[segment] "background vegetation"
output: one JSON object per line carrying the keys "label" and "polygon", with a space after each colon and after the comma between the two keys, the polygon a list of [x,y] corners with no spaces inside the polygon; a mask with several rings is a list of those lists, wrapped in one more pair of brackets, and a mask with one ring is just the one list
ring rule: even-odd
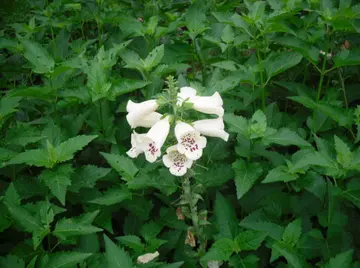
{"label": "background vegetation", "polygon": [[[360,220],[360,151],[358,147],[360,136],[359,82],[360,78],[360,4],[350,0],[270,0],[266,1],[98,0],[19,0],[2,2],[0,10],[0,125],[1,129],[0,152],[0,230],[1,250],[0,267],[22,268],[97,267],[205,267],[222,263],[223,267],[318,267],[335,268],[360,267],[360,232],[358,227]],[[202,157],[193,168],[190,181],[172,176],[161,163],[149,164],[142,156],[133,161],[124,154],[130,147],[130,129],[125,120],[125,105],[130,98],[139,101],[152,98],[163,91],[167,75],[174,76],[179,86],[192,86],[206,96],[218,91],[224,99],[226,129],[232,134],[228,144],[219,139],[210,139]],[[160,257],[144,265],[136,264],[137,256],[158,250]]]}

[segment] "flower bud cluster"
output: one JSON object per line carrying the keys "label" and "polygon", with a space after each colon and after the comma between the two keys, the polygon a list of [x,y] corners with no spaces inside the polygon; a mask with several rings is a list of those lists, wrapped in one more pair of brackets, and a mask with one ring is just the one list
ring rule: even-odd
{"label": "flower bud cluster", "polygon": [[[205,114],[209,114],[219,116],[214,119],[207,119],[195,121],[191,123],[184,122],[182,118],[178,119],[176,115],[167,114],[163,115],[155,111],[159,108],[159,102],[156,100],[149,100],[139,103],[135,103],[129,100],[126,109],[128,113],[126,117],[128,122],[132,129],[138,127],[151,128],[148,132],[143,134],[139,134],[134,130],[131,136],[131,142],[132,148],[127,152],[128,156],[135,158],[143,153],[147,161],[154,162],[161,156],[161,150],[169,134],[171,126],[171,119],[176,118],[174,133],[177,143],[167,148],[166,153],[162,158],[164,164],[174,176],[183,176],[192,165],[194,161],[198,160],[202,155],[207,143],[206,136],[211,137],[217,137],[227,141],[229,135],[224,129],[223,117],[224,113],[223,105],[223,101],[219,93],[215,92],[212,96],[199,96],[194,88],[188,87],[182,87],[176,97],[175,106],[179,108],[187,104],[191,104],[192,109]],[[173,111],[177,111],[176,107]]]}

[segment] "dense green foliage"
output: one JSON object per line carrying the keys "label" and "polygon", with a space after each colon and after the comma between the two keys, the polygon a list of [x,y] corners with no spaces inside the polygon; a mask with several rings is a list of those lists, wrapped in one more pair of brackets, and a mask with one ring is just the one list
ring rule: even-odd
{"label": "dense green foliage", "polygon": [[[142,267],[174,268],[179,267],[225,267],[294,267],[351,268],[360,267],[360,148],[360,93],[360,5],[354,0],[281,0],[256,1],[214,0],[20,0],[6,2],[0,9],[0,126],[1,130],[0,151],[0,252],[0,267],[22,268],[99,267],[121,268]],[[130,147],[131,130],[125,119],[127,100],[142,101],[156,97],[166,89],[169,74],[175,78],[179,87],[190,86],[208,96],[218,90],[224,101],[226,130],[231,134],[229,142],[209,138],[202,158],[198,160],[187,178],[172,176],[160,161],[148,164],[143,156],[131,160],[125,153]],[[138,256],[157,251],[161,254],[148,264],[136,264]]]}

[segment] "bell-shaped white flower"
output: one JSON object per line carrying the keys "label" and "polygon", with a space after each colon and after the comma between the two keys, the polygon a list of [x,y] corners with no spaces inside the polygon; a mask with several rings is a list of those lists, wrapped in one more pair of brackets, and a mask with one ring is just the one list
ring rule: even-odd
{"label": "bell-shaped white flower", "polygon": [[184,87],[180,88],[180,91],[177,96],[177,105],[180,106],[181,106],[184,101],[191,98],[196,96],[196,89],[189,87]]}
{"label": "bell-shaped white flower", "polygon": [[223,139],[224,141],[228,141],[229,135],[228,133],[224,131],[224,124],[223,119],[221,117],[214,119],[210,119],[200,120],[193,122],[193,125],[196,130],[200,132],[200,134],[207,136],[213,137],[217,137]]}
{"label": "bell-shaped white flower", "polygon": [[127,109],[128,114],[126,118],[129,124],[132,128],[134,128],[141,125],[141,121],[140,121],[142,118],[147,116],[156,110],[159,106],[156,100],[150,100],[139,103],[135,103],[130,100],[129,100],[127,104],[126,111]]}
{"label": "bell-shaped white flower", "polygon": [[177,139],[178,143],[177,148],[180,154],[184,154],[188,159],[195,160],[199,159],[202,155],[203,148],[207,147],[206,146],[206,138],[199,135],[201,134],[190,125],[186,123],[182,122],[177,122],[175,129],[175,135]]}
{"label": "bell-shaped white flower", "polygon": [[194,161],[186,157],[187,156],[178,152],[177,145],[175,145],[168,148],[167,148],[166,152],[167,154],[163,156],[163,162],[165,166],[169,168],[171,174],[175,175],[176,176],[182,176],[186,174],[188,168],[191,168],[193,162]]}
{"label": "bell-shaped white flower", "polygon": [[157,257],[159,256],[159,252],[157,251],[153,253],[148,253],[141,255],[137,258],[137,263],[140,264],[145,264],[153,260]]}
{"label": "bell-shaped white flower", "polygon": [[222,106],[223,104],[222,98],[218,92],[216,92],[211,96],[195,96],[190,98],[189,101],[194,104],[193,105],[193,109],[203,113],[209,114],[213,114],[217,115],[221,118],[224,114],[224,110]]}
{"label": "bell-shaped white flower", "polygon": [[131,142],[132,148],[128,151],[126,152],[128,156],[132,158],[136,158],[139,154],[143,153],[142,144],[146,135],[147,134],[139,134],[134,131],[131,135]]}
{"label": "bell-shaped white flower", "polygon": [[157,122],[161,119],[162,115],[162,114],[155,112],[153,112],[149,114],[139,118],[138,120],[134,122],[133,128],[140,127],[150,128]]}
{"label": "bell-shaped white flower", "polygon": [[141,151],[142,149],[145,154],[145,156],[146,160],[152,163],[156,161],[156,160],[161,154],[161,149],[166,140],[167,137],[169,133],[170,127],[169,118],[168,116],[154,124],[156,125],[151,127],[147,134],[144,136],[142,141],[140,145]]}

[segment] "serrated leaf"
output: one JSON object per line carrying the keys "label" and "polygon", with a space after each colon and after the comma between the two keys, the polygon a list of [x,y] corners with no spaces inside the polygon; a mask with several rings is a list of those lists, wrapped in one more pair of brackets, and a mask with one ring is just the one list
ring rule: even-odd
{"label": "serrated leaf", "polygon": [[[54,235],[63,240],[65,240],[69,237],[76,236],[88,235],[89,234],[100,232],[103,230],[90,224],[93,220],[93,216],[92,214],[85,214],[80,218],[79,219],[67,218],[69,219],[63,218],[57,222],[55,229],[53,232]],[[92,218],[88,219],[86,218],[88,215],[92,217]],[[95,216],[97,215],[96,213]]]}
{"label": "serrated leaf", "polygon": [[33,66],[33,72],[41,74],[49,73],[53,72],[55,66],[55,62],[54,61],[48,52],[38,43],[28,40],[24,39],[21,41],[24,49],[24,56]]}
{"label": "serrated leaf", "polygon": [[52,194],[60,201],[62,205],[65,205],[65,200],[67,189],[71,184],[71,175],[73,172],[71,165],[62,165],[53,170],[45,170],[39,177],[40,180],[44,182],[46,186],[48,186]]}
{"label": "serrated leaf", "polygon": [[96,136],[98,135],[81,135],[69,139],[64,142],[63,142],[58,146],[55,148],[57,163],[63,162],[72,159],[75,153],[80,150],[84,147],[88,145],[91,141],[98,137]]}
{"label": "serrated leaf", "polygon": [[82,262],[83,261],[93,255],[92,253],[88,253],[70,252],[60,252],[56,253],[47,255],[49,256],[49,260],[44,268],[59,268],[68,267],[72,265],[75,265]]}
{"label": "serrated leaf", "polygon": [[352,258],[354,251],[355,250],[351,249],[350,250],[337,254],[335,257],[331,258],[327,264],[325,264],[324,268],[339,268],[337,267],[345,268],[349,268],[353,266],[351,266]]}
{"label": "serrated leaf", "polygon": [[164,46],[163,44],[159,46],[154,48],[145,59],[144,62],[144,66],[145,70],[149,70],[157,66],[161,61],[164,56]]}
{"label": "serrated leaf", "polygon": [[166,195],[171,195],[177,190],[176,177],[172,176],[167,169],[160,169],[158,172],[154,173],[150,173],[146,174],[142,173],[137,174],[134,179],[130,180],[127,184],[129,187],[129,189],[145,189],[151,187],[158,189],[163,193]]}
{"label": "serrated leaf", "polygon": [[206,17],[205,12],[204,14],[204,9],[201,2],[195,2],[195,4],[191,5],[187,11],[185,18],[185,21],[186,25],[190,32],[195,34],[199,34],[206,29],[205,23]]}
{"label": "serrated leaf", "polygon": [[266,71],[268,78],[269,79],[281,73],[298,64],[299,64],[302,59],[302,55],[292,52],[283,52],[279,53],[274,53],[270,54],[264,62],[263,65]]}
{"label": "serrated leaf", "polygon": [[133,267],[131,259],[126,252],[111,241],[112,240],[105,235],[104,234],[105,245],[105,249],[106,253],[105,254],[108,264],[108,268],[131,268]]}
{"label": "serrated leaf", "polygon": [[8,187],[2,200],[5,202],[20,206],[21,199],[13,183],[10,183]]}
{"label": "serrated leaf", "polygon": [[215,217],[215,225],[219,232],[217,235],[218,238],[226,238],[233,239],[236,237],[238,230],[238,225],[236,215],[234,210],[230,203],[226,200],[224,196],[218,192],[216,195],[214,211]]}
{"label": "serrated leaf", "polygon": [[18,153],[15,157],[11,158],[9,162],[7,162],[8,165],[15,164],[26,164],[30,166],[44,167],[51,168],[54,164],[49,158],[48,153],[47,151],[40,149],[34,149],[32,150],[28,150],[19,154]]}
{"label": "serrated leaf", "polygon": [[343,49],[345,50],[340,50],[340,52],[333,57],[333,59],[335,67],[349,66],[354,65],[359,65],[360,63],[360,51],[357,49],[353,49],[349,50]]}
{"label": "serrated leaf", "polygon": [[128,79],[124,78],[120,78],[112,82],[112,86],[110,96],[107,97],[111,100],[114,100],[119,96],[136,90],[144,87],[151,83],[150,82],[138,80]]}
{"label": "serrated leaf", "polygon": [[119,242],[125,246],[130,248],[136,251],[137,252],[143,252],[145,247],[138,236],[132,235],[128,235],[124,236],[116,237],[116,238]]}
{"label": "serrated leaf", "polygon": [[269,218],[260,210],[256,210],[243,219],[241,221],[239,225],[242,227],[266,233],[271,237],[277,240],[281,240],[281,239],[284,229],[283,227],[275,223],[271,222]]}
{"label": "serrated leaf", "polygon": [[91,165],[87,165],[81,167],[75,171],[72,175],[72,180],[71,178],[72,183],[69,189],[70,191],[77,192],[82,188],[93,188],[98,180],[106,176],[111,170],[110,168],[104,168]]}
{"label": "serrated leaf", "polygon": [[118,173],[124,177],[124,180],[128,181],[135,178],[134,177],[135,175],[138,171],[137,167],[134,165],[133,161],[126,157],[120,155],[112,154],[101,152],[100,154],[105,158],[112,168],[114,168]]}
{"label": "serrated leaf", "polygon": [[285,258],[288,262],[290,264],[295,268],[308,268],[309,266],[303,258],[303,257],[298,254],[298,253],[293,251],[286,247],[286,245],[280,242],[278,242],[273,245],[273,250],[275,249],[280,255],[285,257]]}
{"label": "serrated leaf", "polygon": [[107,206],[108,206],[120,203],[124,200],[127,199],[131,199],[132,195],[129,190],[125,187],[113,187],[108,190],[102,194],[102,196],[96,198],[89,201],[91,203]]}
{"label": "serrated leaf", "polygon": [[14,220],[22,227],[24,231],[29,232],[33,232],[43,228],[42,227],[39,219],[34,216],[26,209],[18,205],[14,204],[13,203],[4,201],[5,204],[9,212]]}
{"label": "serrated leaf", "polygon": [[293,181],[297,179],[298,177],[298,175],[289,173],[289,170],[287,166],[281,165],[269,171],[269,172],[265,178],[262,182],[263,183],[268,183],[281,181],[284,182]]}
{"label": "serrated leaf", "polygon": [[50,227],[48,226],[35,230],[32,234],[32,238],[34,250],[36,250],[40,244],[41,244],[43,239],[50,233]]}
{"label": "serrated leaf", "polygon": [[156,238],[156,237],[161,231],[163,227],[160,225],[152,221],[150,221],[142,225],[140,232],[141,236],[145,239],[145,241],[149,242],[154,239]]}
{"label": "serrated leaf", "polygon": [[295,246],[299,240],[301,235],[302,230],[301,225],[301,219],[297,219],[287,225],[282,236],[282,240],[283,240],[285,244],[289,245],[291,247]]}
{"label": "serrated leaf", "polygon": [[262,243],[267,236],[267,234],[263,232],[249,230],[239,234],[235,239],[234,241],[236,250],[238,252],[242,251],[255,250],[260,247]]}
{"label": "serrated leaf", "polygon": [[235,182],[237,194],[237,198],[239,199],[247,193],[252,187],[263,171],[261,165],[258,163],[253,163],[247,164],[244,160],[240,159],[238,160],[232,164],[232,166],[235,171]]}
{"label": "serrated leaf", "polygon": [[25,263],[22,259],[17,256],[13,255],[8,255],[5,257],[0,257],[0,267],[5,268],[23,268],[25,267]]}
{"label": "serrated leaf", "polygon": [[353,159],[353,155],[348,145],[335,135],[334,138],[335,147],[336,153],[337,154],[336,158],[339,164],[340,164],[345,168],[350,168]]}
{"label": "serrated leaf", "polygon": [[232,240],[228,238],[221,238],[214,243],[210,249],[201,259],[203,261],[214,261],[212,260],[219,261],[228,261],[230,257],[234,251],[233,250],[234,244]]}
{"label": "serrated leaf", "polygon": [[311,146],[309,143],[302,138],[295,132],[287,128],[281,128],[274,133],[264,137],[262,141],[263,141],[265,145],[273,144],[273,143],[285,146],[294,145],[301,147],[304,147]]}
{"label": "serrated leaf", "polygon": [[229,129],[227,129],[231,132],[234,132],[242,135],[245,137],[250,137],[248,120],[245,118],[241,116],[237,116],[233,114],[225,114],[224,119],[225,122],[229,125]]}

